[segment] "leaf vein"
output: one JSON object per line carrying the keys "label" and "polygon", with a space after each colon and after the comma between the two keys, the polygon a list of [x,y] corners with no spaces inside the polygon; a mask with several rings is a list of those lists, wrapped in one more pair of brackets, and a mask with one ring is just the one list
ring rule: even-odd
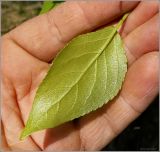
{"label": "leaf vein", "polygon": [[76,46],[83,45],[81,44],[86,44],[94,42],[102,41],[108,39],[106,38],[102,39],[99,39],[91,41],[87,41],[84,43],[85,42],[74,44],[76,45],[71,45],[75,47]]}
{"label": "leaf vein", "polygon": [[71,58],[65,62],[64,62],[60,65],[67,64],[69,62],[73,61],[73,60],[86,56],[84,55],[93,54],[100,54],[96,52],[87,52],[89,53],[85,53],[75,57]]}
{"label": "leaf vein", "polygon": [[[116,38],[113,39],[116,55],[117,65],[117,67],[119,67],[119,63],[117,51],[118,50],[117,47],[116,42]],[[117,68],[117,72],[116,77],[115,85],[114,89],[116,90],[116,85],[118,81],[119,73],[119,68]]]}
{"label": "leaf vein", "polygon": [[95,85],[97,77],[97,59],[95,62],[95,80],[94,78],[95,81],[93,82],[94,84],[90,92],[90,93],[87,98],[84,102],[84,106],[91,95],[95,86]]}
{"label": "leaf vein", "polygon": [[70,90],[71,92],[71,90],[79,81],[84,75],[88,69],[95,61],[102,53],[104,50],[109,44],[113,38],[115,34],[117,31],[115,28],[114,30],[111,34],[111,38],[107,41],[106,42],[102,47],[101,49],[102,51],[97,55],[99,56],[96,56],[93,60],[92,62],[91,60],[91,62],[86,68],[83,74],[82,75],[81,74],[79,78],[67,92],[57,101],[53,102],[55,103],[53,104],[47,109],[45,110],[48,111],[53,107],[51,106],[53,106],[58,102],[62,100],[60,99],[62,99],[67,95]]}
{"label": "leaf vein", "polygon": [[77,86],[76,89],[76,94],[75,98],[74,103],[71,107],[69,111],[70,112],[74,107],[78,98],[78,94],[79,90],[78,88],[78,84],[75,86]]}

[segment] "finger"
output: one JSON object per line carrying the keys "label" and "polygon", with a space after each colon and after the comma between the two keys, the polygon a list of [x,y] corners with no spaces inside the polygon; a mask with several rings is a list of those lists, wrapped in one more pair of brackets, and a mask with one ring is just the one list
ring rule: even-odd
{"label": "finger", "polygon": [[127,74],[127,76],[120,94],[117,98],[110,102],[102,108],[84,117],[80,120],[81,132],[80,130],[81,136],[81,140],[83,143],[83,147],[87,150],[99,150],[111,141],[115,137],[125,128],[146,109],[149,104],[151,103],[158,92],[158,52],[153,52],[147,54],[143,56],[132,65]]}
{"label": "finger", "polygon": [[21,130],[22,130],[24,126],[22,121],[20,117],[20,112],[16,102],[16,96],[13,87],[10,82],[7,78],[3,78],[2,83],[3,96],[2,97],[2,105],[1,103],[2,109],[1,107],[2,113],[2,121],[4,129],[4,131],[7,143],[10,148],[16,150],[39,150],[39,149],[35,143],[34,143],[30,137],[25,140],[21,141],[19,139]]}
{"label": "finger", "polygon": [[158,29],[159,24],[158,21],[158,14],[151,19],[147,22],[137,28],[124,38],[124,41],[126,53],[128,60],[128,64],[130,65],[138,58],[144,54],[152,51],[157,50],[159,49],[158,38],[159,34]]}
{"label": "finger", "polygon": [[2,139],[1,144],[1,149],[5,151],[7,151],[11,150],[9,147],[5,136],[3,124],[1,122],[1,141]]}
{"label": "finger", "polygon": [[62,48],[65,44],[75,36],[81,33],[92,30],[97,27],[107,23],[124,13],[134,8],[139,2],[111,2],[113,1],[107,2],[103,1],[99,2],[95,1],[87,1],[75,2],[71,2],[67,2],[50,11],[49,13],[41,15],[30,20],[26,22],[12,31],[10,33],[10,37],[18,44],[27,50],[31,54],[36,57],[44,61],[48,62],[54,57],[58,50]]}
{"label": "finger", "polygon": [[130,14],[127,19],[125,23],[125,25],[122,32],[122,37],[124,37],[136,28],[144,23],[150,19],[156,14],[157,14],[159,10],[158,7],[158,1],[144,1],[140,3]]}

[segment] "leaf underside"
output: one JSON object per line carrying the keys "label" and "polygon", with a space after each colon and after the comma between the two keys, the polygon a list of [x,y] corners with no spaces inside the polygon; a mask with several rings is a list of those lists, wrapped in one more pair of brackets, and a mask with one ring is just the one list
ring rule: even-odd
{"label": "leaf underside", "polygon": [[21,139],[27,136],[36,131],[48,128],[52,128],[57,126],[63,123],[74,119],[84,115],[100,107],[116,96],[120,89],[126,73],[127,69],[127,61],[123,47],[122,41],[115,27],[111,26],[100,30],[86,34],[81,35],[74,39],[61,51],[53,62],[51,67],[45,78],[40,85],[36,94],[30,115],[28,120],[26,126],[21,135]]}

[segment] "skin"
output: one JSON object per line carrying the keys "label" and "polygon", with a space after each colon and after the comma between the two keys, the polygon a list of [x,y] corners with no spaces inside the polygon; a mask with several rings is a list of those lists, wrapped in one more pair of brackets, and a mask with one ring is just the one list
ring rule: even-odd
{"label": "skin", "polygon": [[[147,108],[158,93],[158,39],[158,1],[138,2],[113,2],[84,1],[78,2],[66,2],[48,13],[36,17],[24,23],[11,31],[2,37],[2,109],[2,148],[6,150],[53,150],[100,150],[119,134]],[[19,141],[20,134],[27,120],[37,88],[41,81],[45,76],[50,66],[50,62],[61,48],[70,40],[77,35],[83,33],[91,31],[111,23],[115,19],[121,16],[127,11],[131,12],[120,31],[123,39],[128,61],[128,71],[122,89],[118,95],[114,100],[105,105],[101,108],[75,121],[66,123],[58,127],[37,132],[33,134],[29,137],[22,141]]]}

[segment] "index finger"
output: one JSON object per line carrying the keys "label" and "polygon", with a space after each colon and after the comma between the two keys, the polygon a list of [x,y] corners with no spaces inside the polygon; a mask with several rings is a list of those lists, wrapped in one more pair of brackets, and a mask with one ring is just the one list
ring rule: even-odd
{"label": "index finger", "polygon": [[45,14],[36,17],[24,23],[10,32],[9,37],[16,43],[25,49],[29,53],[35,57],[43,61],[48,62],[55,56],[59,49],[60,49],[70,40],[75,36],[79,34],[83,33],[87,31],[90,31],[102,25],[106,24],[124,13],[134,8],[139,2],[111,1],[82,1],[78,2],[78,1],[75,2],[66,2],[53,10]]}

